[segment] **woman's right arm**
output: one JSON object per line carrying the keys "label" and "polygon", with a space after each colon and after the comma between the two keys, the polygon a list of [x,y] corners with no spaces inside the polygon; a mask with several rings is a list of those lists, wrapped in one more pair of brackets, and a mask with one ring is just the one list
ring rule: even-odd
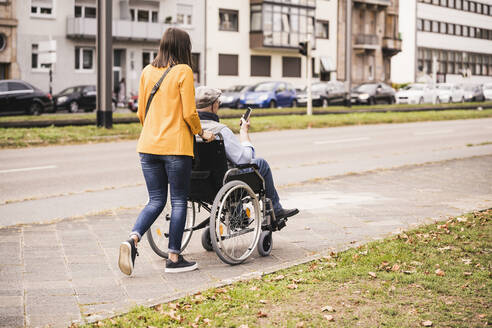
{"label": "woman's right arm", "polygon": [[137,115],[140,121],[141,125],[143,125],[145,117],[146,99],[145,89],[145,85],[144,80],[145,82],[144,74],[145,70],[143,70],[141,74],[139,87],[138,98],[138,106]]}

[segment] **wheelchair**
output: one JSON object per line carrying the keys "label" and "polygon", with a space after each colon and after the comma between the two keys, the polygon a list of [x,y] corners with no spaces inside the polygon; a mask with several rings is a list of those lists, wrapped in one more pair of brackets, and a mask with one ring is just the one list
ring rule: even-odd
{"label": "wheelchair", "polygon": [[[206,144],[201,139],[196,140],[188,203],[187,217],[183,234],[181,252],[187,247],[194,231],[204,229],[201,236],[201,244],[206,251],[214,251],[223,262],[232,265],[236,265],[246,261],[256,248],[260,256],[268,256],[271,252],[273,244],[272,233],[281,229],[285,226],[286,219],[276,220],[271,200],[266,197],[265,188],[265,183],[255,164],[232,165],[227,162],[223,138],[219,133],[216,140]],[[170,206],[166,205],[164,211],[147,232],[148,241],[155,253],[164,258],[168,257],[167,248],[168,244],[170,216]],[[199,223],[195,225],[196,215],[203,210],[207,212],[208,217]]]}

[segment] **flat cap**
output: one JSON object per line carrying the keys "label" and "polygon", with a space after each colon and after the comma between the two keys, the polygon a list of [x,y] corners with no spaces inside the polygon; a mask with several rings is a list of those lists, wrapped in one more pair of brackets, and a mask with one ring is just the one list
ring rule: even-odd
{"label": "flat cap", "polygon": [[204,86],[200,86],[195,90],[195,94],[196,106],[198,109],[203,108],[205,108],[211,105],[219,98],[222,93],[223,92],[219,89],[212,88]]}

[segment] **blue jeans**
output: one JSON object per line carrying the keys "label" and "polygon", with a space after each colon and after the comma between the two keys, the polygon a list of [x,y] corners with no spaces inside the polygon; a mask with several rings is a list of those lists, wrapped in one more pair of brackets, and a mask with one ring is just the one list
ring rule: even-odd
{"label": "blue jeans", "polygon": [[279,197],[275,188],[272,173],[270,167],[268,163],[265,159],[261,158],[256,158],[251,161],[258,166],[259,172],[263,178],[265,182],[265,189],[266,195],[272,202],[273,208],[276,213],[283,208],[280,203]]}
{"label": "blue jeans", "polygon": [[164,209],[167,200],[168,184],[170,185],[171,203],[172,210],[170,222],[168,251],[171,253],[180,253],[182,237],[186,220],[187,210],[187,200],[189,193],[192,162],[192,157],[188,156],[162,155],[157,155],[144,153],[140,153],[141,166],[149,195],[149,201],[139,215],[130,235],[136,235],[140,240]]}

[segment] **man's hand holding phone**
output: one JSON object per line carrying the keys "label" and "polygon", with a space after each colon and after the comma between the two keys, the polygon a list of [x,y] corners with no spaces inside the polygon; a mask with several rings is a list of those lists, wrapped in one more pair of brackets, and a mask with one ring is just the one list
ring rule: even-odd
{"label": "man's hand holding phone", "polygon": [[252,110],[251,106],[250,108],[249,106],[241,118],[240,122],[241,130],[241,131],[248,132],[250,123],[250,121],[249,121]]}

